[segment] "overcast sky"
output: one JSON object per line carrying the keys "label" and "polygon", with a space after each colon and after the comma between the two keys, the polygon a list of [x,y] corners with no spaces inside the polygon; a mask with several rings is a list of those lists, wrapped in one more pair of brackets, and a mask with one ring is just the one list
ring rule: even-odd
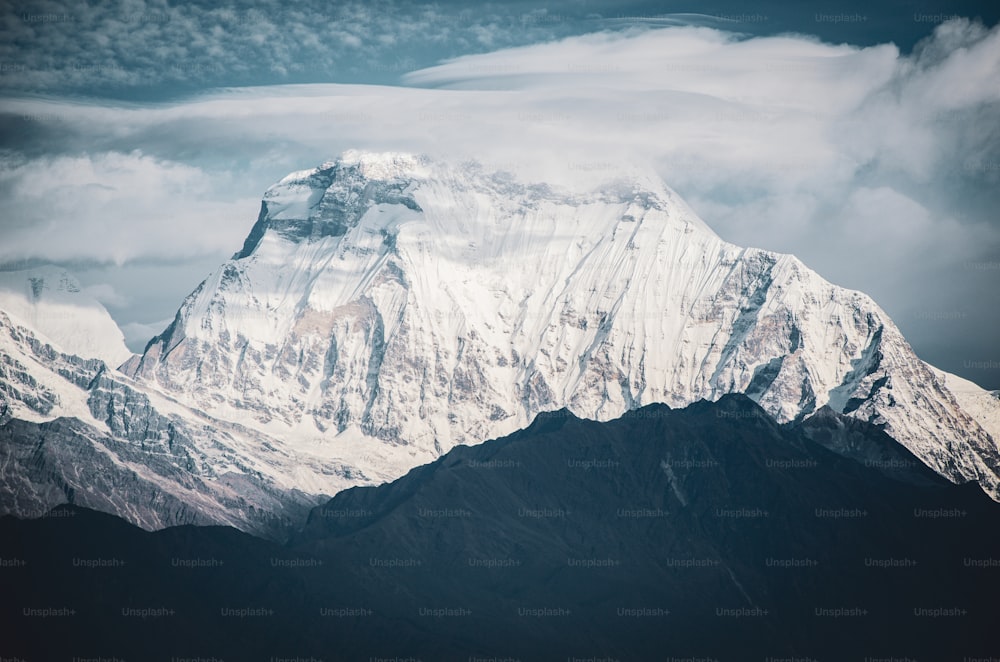
{"label": "overcast sky", "polygon": [[469,159],[574,186],[632,166],[655,169],[725,240],[795,254],[833,283],[868,292],[892,316],[922,358],[992,389],[1000,388],[1000,293],[1000,36],[995,9],[957,3],[802,5],[791,11],[773,6],[719,3],[694,15],[671,3],[494,3],[471,9],[462,3],[280,3],[230,6],[137,1],[93,4],[34,2],[7,9],[0,23],[0,262],[12,267],[39,260],[65,265],[100,295],[136,350],[166,325],[185,295],[243,244],[266,187],[290,171],[315,166],[348,148],[408,150]]}

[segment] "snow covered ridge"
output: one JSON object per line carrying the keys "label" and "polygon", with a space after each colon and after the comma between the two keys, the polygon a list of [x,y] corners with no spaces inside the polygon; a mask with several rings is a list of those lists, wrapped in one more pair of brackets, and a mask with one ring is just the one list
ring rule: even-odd
{"label": "snow covered ridge", "polygon": [[249,426],[282,441],[290,454],[318,448],[368,480],[389,480],[457,445],[502,436],[528,424],[538,412],[566,407],[581,417],[606,420],[653,401],[679,406],[733,392],[745,392],[782,422],[806,418],[822,406],[878,424],[937,471],[955,481],[977,480],[994,496],[1000,495],[997,402],[967,383],[961,387],[918,359],[887,315],[868,296],[831,285],[793,257],[728,244],[715,235],[674,192],[653,177],[629,175],[581,196],[467,163],[449,164],[418,156],[351,152],[318,168],[291,174],[265,193],[260,216],[242,249],[186,298],[171,326],[121,369],[140,382],[221,419]]}
{"label": "snow covered ridge", "polygon": [[[143,389],[98,359],[65,354],[0,310],[0,516],[40,517],[57,505],[69,502],[118,515],[135,524],[150,530],[181,524],[223,524],[268,537],[280,537],[303,522],[310,508],[321,501],[315,484],[331,485],[340,473],[341,488],[359,482],[349,469],[303,454],[293,458],[275,449],[275,441],[253,431],[213,419],[156,392]],[[322,481],[308,480],[313,473],[322,474]]]}

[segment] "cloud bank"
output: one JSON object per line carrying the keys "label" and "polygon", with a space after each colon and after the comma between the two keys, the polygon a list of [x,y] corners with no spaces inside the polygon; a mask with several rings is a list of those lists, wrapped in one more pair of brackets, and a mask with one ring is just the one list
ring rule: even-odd
{"label": "cloud bank", "polygon": [[[826,44],[807,36],[747,37],[701,26],[604,32],[454,59],[404,76],[405,86],[319,85],[228,89],[175,104],[109,105],[24,98],[0,102],[8,132],[33,136],[7,153],[0,177],[6,208],[0,259],[86,260],[117,263],[227,256],[237,249],[253,221],[263,188],[289,171],[316,164],[347,148],[413,150],[447,158],[475,158],[490,166],[581,187],[627,168],[653,168],[726,240],[795,254],[833,282],[869,292],[887,309],[925,358],[962,374],[960,363],[998,358],[990,329],[1000,328],[1000,120],[1000,30],[962,19],[942,24],[908,56],[890,44],[865,47]],[[982,383],[1000,376],[965,372]]]}

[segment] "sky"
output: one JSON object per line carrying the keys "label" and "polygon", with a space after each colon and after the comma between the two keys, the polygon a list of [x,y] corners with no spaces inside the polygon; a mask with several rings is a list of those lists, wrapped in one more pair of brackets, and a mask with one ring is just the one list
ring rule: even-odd
{"label": "sky", "polygon": [[796,255],[831,282],[868,293],[888,312],[922,359],[994,390],[1000,384],[1000,5],[922,2],[813,3],[787,8],[774,3],[628,3],[577,1],[558,3],[315,2],[232,4],[155,1],[0,3],[0,269],[50,262],[67,267],[108,307],[136,352],[171,320],[184,296],[243,245],[267,187],[291,171],[313,167],[350,148],[423,152],[441,158],[470,158],[529,177],[582,187],[629,167],[655,170],[724,240]]}

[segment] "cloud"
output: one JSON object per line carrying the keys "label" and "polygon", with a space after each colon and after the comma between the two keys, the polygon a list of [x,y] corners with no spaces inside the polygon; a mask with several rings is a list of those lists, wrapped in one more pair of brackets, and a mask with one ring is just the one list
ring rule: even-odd
{"label": "cloud", "polygon": [[[348,148],[411,150],[449,158],[472,158],[537,179],[584,187],[628,169],[654,169],[691,204],[720,235],[735,243],[794,253],[833,282],[872,293],[906,331],[920,337],[935,310],[977,310],[966,328],[949,329],[956,338],[975,335],[986,325],[1000,326],[1000,288],[969,264],[995,263],[1000,252],[1000,105],[1000,29],[958,19],[943,24],[908,56],[889,44],[864,47],[826,44],[808,36],[748,37],[705,27],[675,27],[598,33],[449,60],[405,77],[406,86],[316,85],[226,89],[176,104],[112,105],[23,98],[0,101],[12,134],[27,128],[47,152],[39,157],[26,148],[6,155],[0,186],[10,213],[4,215],[4,256],[123,261],[236,251],[254,219],[262,189],[290,171],[317,164]],[[372,18],[362,10],[335,28],[352,34]],[[946,368],[959,354],[935,357]],[[982,344],[980,357],[997,349]]]}
{"label": "cloud", "polygon": [[129,298],[117,292],[113,285],[106,283],[98,283],[83,288],[83,291],[89,296],[106,306],[119,307],[123,307],[129,304]]}
{"label": "cloud", "polygon": [[428,62],[453,54],[456,47],[471,52],[547,39],[570,32],[568,24],[552,21],[519,22],[518,8],[495,5],[456,15],[423,3],[302,0],[291,4],[274,1],[218,3],[174,3],[167,0],[113,0],[93,3],[64,0],[44,0],[17,6],[7,2],[0,10],[0,28],[4,35],[0,49],[0,89],[36,92],[119,93],[140,89],[155,93],[204,85],[265,84],[326,80],[395,79],[406,70],[398,68],[399,52],[418,54]]}
{"label": "cloud", "polygon": [[[99,210],[142,186],[140,177],[155,183],[136,201],[154,209],[225,204],[221,194],[256,200],[269,181],[349,147],[409,149],[511,165],[533,177],[556,177],[571,183],[599,179],[628,164],[653,164],[675,189],[728,218],[725,210],[755,208],[774,214],[758,223],[709,219],[744,242],[751,230],[768,239],[768,228],[802,237],[803,228],[847,204],[854,190],[886,187],[937,214],[943,207],[962,222],[983,218],[980,210],[963,210],[962,198],[948,199],[956,189],[995,182],[999,139],[995,112],[1000,92],[1000,36],[968,20],[944,23],[912,57],[902,57],[892,45],[861,48],[823,44],[809,38],[791,36],[748,39],[709,28],[674,28],[588,35],[551,43],[459,58],[406,76],[406,82],[426,89],[332,85],[235,88],[182,103],[137,107],[11,99],[0,106],[12,118],[38,118],[69,154],[5,166],[2,183],[16,200],[52,216],[66,215],[68,191]],[[65,168],[79,177],[61,182],[54,200],[40,200]]]}
{"label": "cloud", "polygon": [[126,345],[134,352],[141,353],[144,349],[149,340],[160,333],[173,321],[172,317],[148,324],[132,322],[121,325],[121,329],[124,335]]}
{"label": "cloud", "polygon": [[[90,260],[120,264],[128,260],[149,257],[166,259],[214,253],[234,245],[258,200],[233,198],[227,201],[218,199],[220,188],[230,190],[218,177],[209,178],[197,167],[150,157],[136,151],[128,154],[108,152],[79,156],[58,156],[19,162],[7,161],[0,169],[0,190],[6,191],[4,241],[0,250],[0,260],[33,259],[56,261]],[[99,290],[111,303],[115,303],[112,291]]]}

